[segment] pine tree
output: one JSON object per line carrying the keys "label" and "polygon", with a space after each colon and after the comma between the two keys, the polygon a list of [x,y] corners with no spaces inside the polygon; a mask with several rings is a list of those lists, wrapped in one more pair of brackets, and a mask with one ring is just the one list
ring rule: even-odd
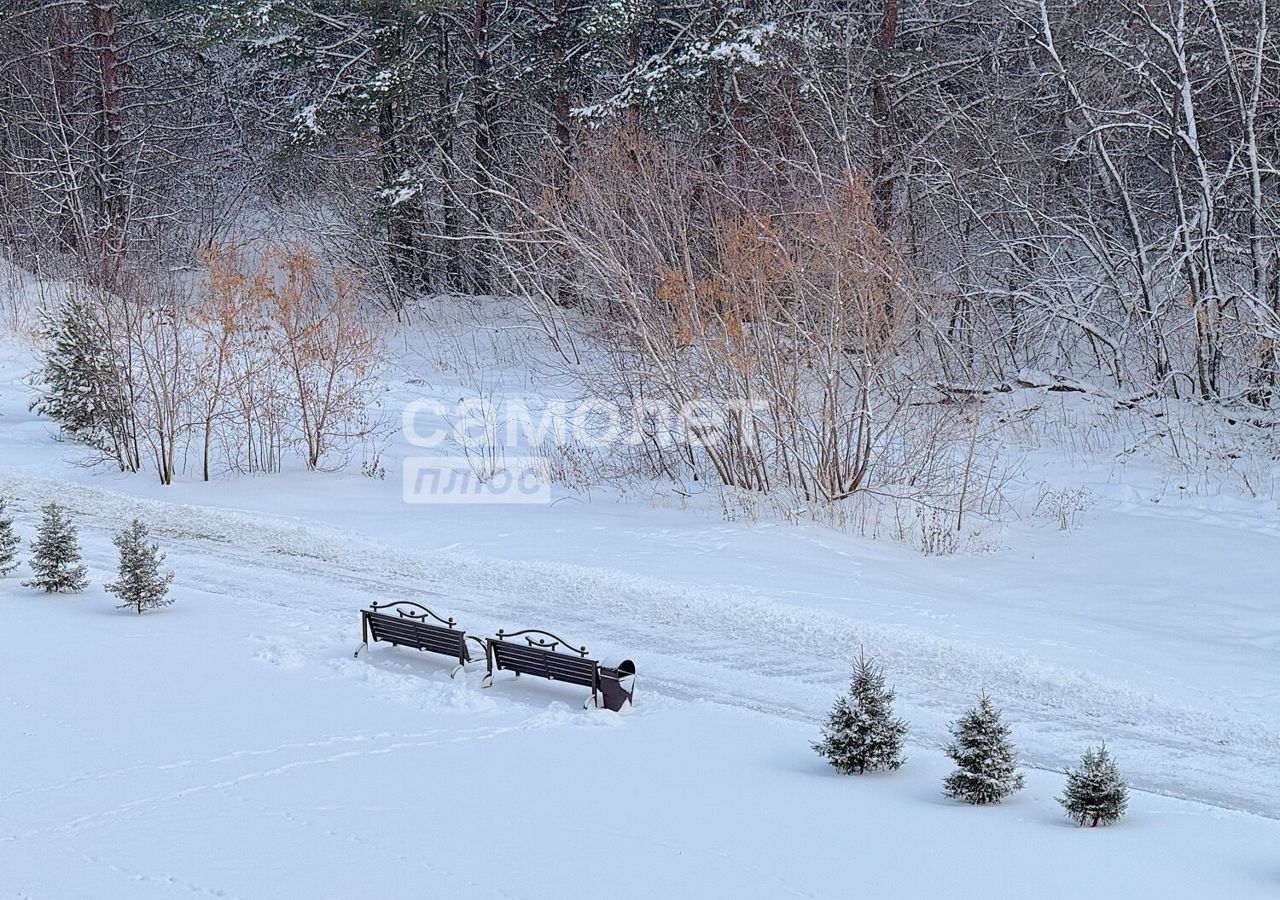
{"label": "pine tree", "polygon": [[38,529],[37,538],[32,544],[33,556],[30,565],[35,575],[32,580],[23,583],[27,586],[42,588],[46,593],[82,591],[88,584],[86,569],[80,562],[80,551],[75,528],[58,504],[50,503],[43,508],[43,517]]}
{"label": "pine tree", "polygon": [[19,539],[13,529],[13,518],[7,514],[6,500],[0,496],[0,576],[6,575],[14,570],[17,566],[17,549],[19,545]]}
{"label": "pine tree", "polygon": [[895,770],[903,764],[902,745],[908,727],[906,722],[893,716],[892,704],[895,693],[886,685],[883,672],[861,652],[858,658],[848,694],[839,697],[829,715],[821,741],[813,744],[815,751],[828,760],[833,767],[845,774],[857,774],[884,769]]}
{"label": "pine tree", "polygon": [[119,609],[132,608],[139,614],[148,609],[170,605],[174,601],[168,595],[168,588],[174,576],[172,572],[160,573],[159,566],[165,557],[156,544],[146,541],[149,533],[145,524],[135,519],[130,527],[120,531],[113,540],[119,551],[119,579],[105,586],[108,591],[115,594],[121,601]]}
{"label": "pine tree", "polygon": [[953,739],[946,752],[958,767],[945,781],[945,793],[948,797],[979,805],[999,802],[1023,787],[1024,777],[1016,771],[1015,750],[1009,739],[1011,730],[991,703],[990,698],[984,694],[980,698],[978,706],[969,710],[960,720],[951,726]]}
{"label": "pine tree", "polygon": [[1092,827],[1111,824],[1119,820],[1126,812],[1128,800],[1128,788],[1104,744],[1098,749],[1088,748],[1083,755],[1079,769],[1069,772],[1063,797],[1058,798],[1070,818],[1082,826],[1086,824]]}

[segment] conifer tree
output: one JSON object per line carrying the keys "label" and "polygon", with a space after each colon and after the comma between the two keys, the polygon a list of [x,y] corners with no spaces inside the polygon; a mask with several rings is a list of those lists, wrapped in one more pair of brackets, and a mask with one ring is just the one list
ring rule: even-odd
{"label": "conifer tree", "polygon": [[32,405],[33,409],[56,420],[67,435],[94,445],[103,440],[100,427],[106,381],[100,334],[96,330],[96,316],[90,304],[77,293],[71,293],[56,310],[42,310],[40,335],[44,341],[42,367],[39,373],[41,393]]}
{"label": "conifer tree", "polygon": [[159,567],[165,558],[158,545],[147,540],[149,532],[145,524],[135,519],[130,526],[117,534],[113,540],[119,551],[119,579],[105,586],[108,591],[117,595],[121,602],[118,609],[132,608],[139,614],[145,610],[169,605],[174,601],[168,595],[168,588],[173,578],[173,572],[160,573]]}
{"label": "conifer tree", "polygon": [[0,576],[6,575],[14,570],[17,566],[17,550],[20,541],[13,529],[13,518],[7,514],[6,500],[0,496]]}
{"label": "conifer tree", "polygon": [[997,803],[1023,787],[1024,777],[1016,771],[1015,750],[1010,740],[1011,727],[1001,720],[999,711],[994,708],[989,697],[983,694],[978,704],[951,726],[953,739],[946,751],[958,768],[945,779],[945,796],[978,805]]}
{"label": "conifer tree", "polygon": [[886,685],[883,673],[875,663],[860,652],[848,694],[838,698],[829,715],[821,741],[813,744],[815,751],[828,760],[833,767],[845,774],[857,774],[884,769],[895,770],[903,764],[902,745],[908,726],[904,720],[894,717],[892,707],[894,692]]}
{"label": "conifer tree", "polygon": [[30,409],[57,421],[63,435],[97,449],[116,461],[122,471],[136,471],[139,466],[132,411],[110,348],[110,341],[95,305],[86,297],[73,291],[54,311],[47,310],[41,313],[42,365],[36,376],[39,394]]}
{"label": "conifer tree", "polygon": [[42,588],[46,593],[61,592],[72,592],[83,590],[88,584],[86,568],[80,564],[81,557],[75,528],[57,503],[49,503],[43,509],[43,517],[38,529],[37,538],[32,545],[33,555],[30,565],[35,574],[32,580],[23,583],[27,586]]}
{"label": "conifer tree", "polygon": [[1083,755],[1080,768],[1069,772],[1063,796],[1058,798],[1070,818],[1082,826],[1087,824],[1091,827],[1111,824],[1119,820],[1127,810],[1128,788],[1104,744],[1096,750],[1088,748]]}

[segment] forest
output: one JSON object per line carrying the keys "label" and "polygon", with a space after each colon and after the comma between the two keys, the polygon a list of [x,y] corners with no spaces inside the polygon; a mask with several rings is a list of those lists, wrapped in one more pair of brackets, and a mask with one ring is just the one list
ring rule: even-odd
{"label": "forest", "polygon": [[696,451],[649,441],[634,466],[647,474],[695,474],[738,489],[787,492],[829,506],[875,485],[914,486],[962,513],[975,454],[991,431],[972,406],[1015,390],[1081,393],[1161,418],[1174,405],[1268,439],[1280,396],[1280,131],[1280,27],[1267,0],[888,0],[856,3],[426,0],[9,0],[0,20],[0,243],[13,266],[78,285],[73,298],[44,315],[49,354],[43,410],[127,471],[153,466],[165,483],[181,470],[275,471],[291,453],[317,468],[338,439],[359,435],[387,324],[415,320],[425,297],[514,305],[588,394],[628,407],[748,398],[760,416],[727,415]]}

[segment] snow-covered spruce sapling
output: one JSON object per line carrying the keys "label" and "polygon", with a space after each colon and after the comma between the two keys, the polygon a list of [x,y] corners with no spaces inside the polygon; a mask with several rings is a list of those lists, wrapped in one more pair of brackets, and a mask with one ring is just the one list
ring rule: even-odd
{"label": "snow-covered spruce sapling", "polygon": [[978,706],[971,709],[959,720],[951,725],[952,741],[945,751],[958,767],[945,780],[945,796],[977,805],[997,803],[1023,787],[1024,778],[1016,769],[1015,750],[1010,740],[1011,730],[985,694],[980,697]]}
{"label": "snow-covered spruce sapling", "polygon": [[72,592],[82,590],[88,585],[86,568],[80,564],[81,555],[75,527],[58,504],[50,503],[43,508],[42,520],[38,528],[37,537],[32,546],[33,555],[30,564],[35,576],[23,585],[40,588],[48,593],[59,592]]}
{"label": "snow-covered spruce sapling", "polygon": [[141,614],[144,610],[170,605],[173,601],[167,590],[173,578],[173,572],[160,573],[159,565],[165,558],[158,545],[147,540],[149,532],[145,524],[135,519],[131,526],[118,533],[113,540],[119,551],[119,579],[105,586],[121,600],[120,609],[132,609]]}
{"label": "snow-covered spruce sapling", "polygon": [[863,774],[868,771],[895,770],[903,764],[902,746],[908,727],[905,721],[894,716],[892,707],[894,692],[886,684],[882,670],[861,652],[856,662],[848,694],[837,698],[823,730],[823,739],[813,744],[815,751],[828,760],[833,767],[845,774]]}
{"label": "snow-covered spruce sapling", "polygon": [[1070,818],[1082,826],[1109,825],[1119,820],[1126,812],[1128,800],[1128,788],[1113,759],[1104,744],[1096,750],[1088,748],[1083,755],[1078,769],[1069,772],[1063,796],[1058,798]]}
{"label": "snow-covered spruce sapling", "polygon": [[30,408],[57,421],[65,435],[110,454],[123,464],[120,450],[112,435],[127,417],[127,407],[95,305],[81,292],[72,290],[56,311],[42,311],[40,332],[44,342],[41,369],[36,378],[41,392]]}
{"label": "snow-covered spruce sapling", "polygon": [[13,529],[13,518],[7,514],[6,500],[0,496],[0,576],[6,575],[13,571],[18,565],[17,554],[19,539]]}

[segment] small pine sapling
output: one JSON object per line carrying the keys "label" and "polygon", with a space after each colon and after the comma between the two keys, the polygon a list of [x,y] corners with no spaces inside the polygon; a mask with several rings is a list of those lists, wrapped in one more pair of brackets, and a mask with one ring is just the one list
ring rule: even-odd
{"label": "small pine sapling", "polygon": [[7,514],[6,500],[0,496],[0,577],[9,574],[18,566],[17,553],[20,541],[13,528],[13,518]]}
{"label": "small pine sapling", "polygon": [[30,564],[35,576],[23,585],[40,588],[48,593],[61,592],[73,592],[83,590],[88,584],[86,568],[80,564],[81,555],[75,527],[58,504],[50,503],[43,508],[42,520],[38,528],[37,537],[32,545],[33,555]]}
{"label": "small pine sapling", "polygon": [[978,706],[971,709],[950,727],[953,739],[946,751],[958,768],[945,779],[945,793],[947,797],[978,805],[997,803],[1023,787],[1024,778],[1016,769],[1015,750],[1010,740],[1011,728],[1004,722],[986,694],[980,697]]}
{"label": "small pine sapling", "polygon": [[848,693],[839,697],[829,715],[822,740],[813,744],[815,751],[829,761],[831,765],[844,774],[863,774],[869,771],[898,769],[903,763],[902,746],[908,727],[904,720],[894,717],[892,707],[894,692],[886,685],[883,673],[875,663],[860,652]]}
{"label": "small pine sapling", "polygon": [[107,591],[115,594],[121,601],[119,609],[132,609],[141,614],[144,610],[166,606],[174,602],[167,592],[173,577],[173,572],[160,573],[159,567],[165,558],[158,545],[147,540],[149,532],[145,524],[135,519],[131,526],[118,533],[113,540],[119,551],[119,579],[105,586]]}
{"label": "small pine sapling", "polygon": [[1104,743],[1099,749],[1088,748],[1082,757],[1080,768],[1069,772],[1063,797],[1058,798],[1070,818],[1081,826],[1109,825],[1119,820],[1127,810],[1128,788]]}

